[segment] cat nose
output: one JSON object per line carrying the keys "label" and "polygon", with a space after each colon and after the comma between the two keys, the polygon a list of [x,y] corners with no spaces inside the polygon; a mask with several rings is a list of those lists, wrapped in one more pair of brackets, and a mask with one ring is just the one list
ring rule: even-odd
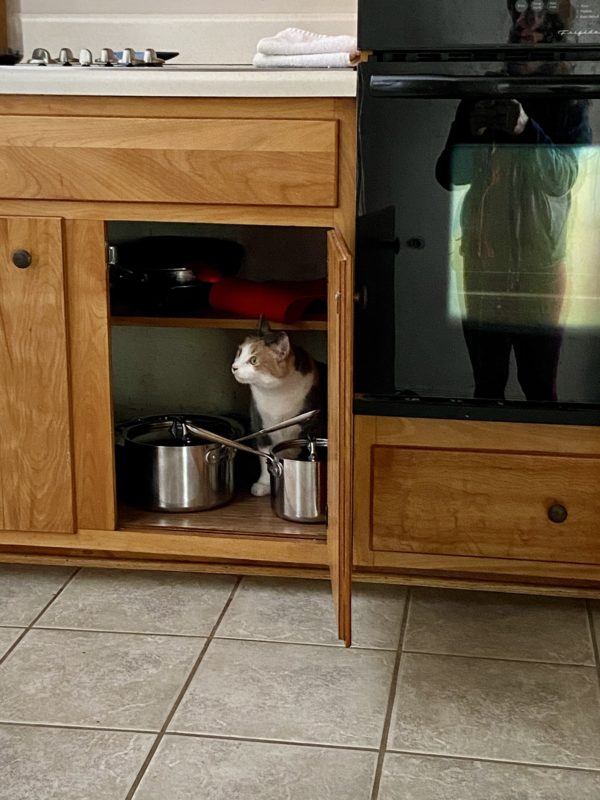
{"label": "cat nose", "polygon": [[232,372],[236,373],[235,372],[237,371],[237,367],[233,365],[231,367]]}

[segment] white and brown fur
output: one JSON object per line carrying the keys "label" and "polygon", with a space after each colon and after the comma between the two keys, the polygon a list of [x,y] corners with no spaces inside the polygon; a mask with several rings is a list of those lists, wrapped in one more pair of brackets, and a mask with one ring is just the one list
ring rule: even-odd
{"label": "white and brown fur", "polygon": [[[231,368],[234,378],[240,383],[250,385],[251,391],[250,417],[252,430],[258,430],[272,426],[286,419],[316,408],[322,411],[317,417],[304,425],[298,425],[258,438],[256,444],[262,450],[267,451],[278,442],[303,437],[309,433],[318,436],[325,435],[326,391],[326,366],[315,361],[305,350],[292,344],[285,331],[272,331],[268,325],[261,320],[258,335],[246,338],[239,347]],[[252,494],[259,496],[270,494],[270,480],[265,460],[261,458],[261,473],[259,479],[251,487]]]}

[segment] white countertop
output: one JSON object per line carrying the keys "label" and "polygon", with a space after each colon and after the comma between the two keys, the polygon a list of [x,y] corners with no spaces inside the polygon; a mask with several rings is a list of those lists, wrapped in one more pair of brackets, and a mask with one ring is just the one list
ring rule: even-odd
{"label": "white countertop", "polygon": [[351,69],[257,69],[248,65],[194,65],[172,64],[157,68],[84,67],[44,66],[22,64],[13,66],[0,66],[0,94],[72,95],[194,97],[352,97],[356,95],[356,71]]}

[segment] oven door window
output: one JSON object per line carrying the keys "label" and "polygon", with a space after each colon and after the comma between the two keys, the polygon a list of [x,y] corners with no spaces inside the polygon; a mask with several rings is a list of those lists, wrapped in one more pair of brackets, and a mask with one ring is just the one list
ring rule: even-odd
{"label": "oven door window", "polygon": [[[462,99],[370,99],[362,110],[360,138],[361,172],[358,254],[358,283],[366,285],[367,307],[358,316],[357,374],[359,391],[396,393],[429,398],[547,403],[600,404],[600,101],[572,98],[477,97]],[[376,368],[364,367],[369,355]]]}

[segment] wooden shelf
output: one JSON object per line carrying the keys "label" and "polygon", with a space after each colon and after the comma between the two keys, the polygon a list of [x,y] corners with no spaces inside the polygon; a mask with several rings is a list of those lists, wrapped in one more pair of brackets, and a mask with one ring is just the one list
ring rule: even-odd
{"label": "wooden shelf", "polygon": [[118,530],[143,530],[150,533],[167,531],[193,535],[223,535],[304,539],[325,540],[327,533],[327,524],[307,524],[291,522],[280,518],[272,511],[269,497],[254,497],[248,493],[239,493],[237,497],[229,504],[220,508],[200,512],[178,513],[154,512],[137,509],[119,502]]}
{"label": "wooden shelf", "polygon": [[[207,311],[201,316],[157,316],[127,313],[128,314],[116,313],[111,318],[111,324],[121,326],[150,326],[161,327],[223,329],[246,330],[251,331],[257,329],[258,319],[242,318],[220,312]],[[269,322],[272,329],[306,331],[327,331],[327,322],[324,316],[319,318],[290,323]]]}

